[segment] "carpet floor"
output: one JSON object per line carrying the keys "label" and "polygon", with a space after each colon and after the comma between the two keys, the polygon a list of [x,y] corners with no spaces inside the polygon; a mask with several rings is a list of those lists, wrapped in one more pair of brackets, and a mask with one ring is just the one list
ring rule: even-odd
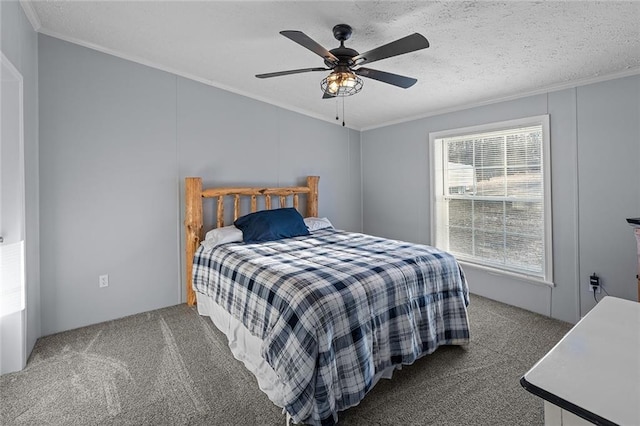
{"label": "carpet floor", "polygon": [[[0,424],[7,425],[285,425],[285,415],[259,390],[255,378],[232,356],[225,339],[208,318],[200,317],[194,308],[179,305],[44,337],[38,340],[27,365],[23,371],[0,376]],[[444,347],[395,373],[391,380],[381,380],[359,405],[339,414],[339,424],[346,426],[437,425],[540,425],[544,423],[542,401],[522,388],[518,380],[540,358],[563,337],[571,325],[472,294],[469,310],[471,329],[471,343],[465,347]]]}

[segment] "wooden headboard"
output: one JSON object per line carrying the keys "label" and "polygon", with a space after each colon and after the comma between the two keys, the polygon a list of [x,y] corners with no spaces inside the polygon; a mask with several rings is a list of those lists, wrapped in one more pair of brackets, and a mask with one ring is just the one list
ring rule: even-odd
{"label": "wooden headboard", "polygon": [[280,207],[288,206],[287,199],[291,198],[293,207],[299,210],[299,194],[307,194],[306,212],[300,212],[306,217],[318,217],[318,176],[307,176],[307,186],[269,188],[259,187],[232,187],[202,188],[202,177],[185,177],[185,219],[186,251],[186,286],[187,304],[192,307],[196,302],[196,296],[192,286],[193,257],[204,234],[203,227],[203,198],[217,198],[217,214],[216,227],[225,226],[224,219],[224,205],[225,197],[233,197],[233,221],[242,215],[240,211],[240,197],[250,197],[250,212],[256,212],[258,204],[257,197],[264,197],[264,204],[266,211],[272,208],[272,197],[278,197]]}

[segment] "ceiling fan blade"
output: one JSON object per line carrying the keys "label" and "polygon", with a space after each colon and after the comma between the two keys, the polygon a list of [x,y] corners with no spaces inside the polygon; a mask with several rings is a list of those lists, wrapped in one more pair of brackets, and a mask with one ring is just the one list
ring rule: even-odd
{"label": "ceiling fan blade", "polygon": [[386,72],[363,67],[352,71],[361,76],[377,80],[386,83],[400,87],[405,89],[414,85],[417,81],[417,79],[395,74]]}
{"label": "ceiling fan blade", "polygon": [[320,56],[327,61],[333,63],[337,63],[339,59],[330,52],[301,31],[291,30],[286,30],[279,33],[306,48],[310,50]]}
{"label": "ceiling fan blade", "polygon": [[254,75],[258,78],[267,78],[280,76],[300,73],[316,71],[330,71],[330,69],[317,67],[315,68],[311,68],[299,69],[284,71],[268,73]]}
{"label": "ceiling fan blade", "polygon": [[333,95],[332,95],[327,92],[326,91],[323,95],[322,99],[336,98],[335,97],[337,96]]}
{"label": "ceiling fan blade", "polygon": [[360,65],[415,51],[429,47],[429,42],[425,37],[418,33],[415,33],[408,36],[358,55],[352,58],[357,65]]}

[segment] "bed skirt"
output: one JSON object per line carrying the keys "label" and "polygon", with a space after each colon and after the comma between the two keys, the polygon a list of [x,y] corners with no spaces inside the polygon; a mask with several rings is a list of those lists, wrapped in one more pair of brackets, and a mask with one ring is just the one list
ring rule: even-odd
{"label": "bed skirt", "polygon": [[[282,382],[274,371],[261,355],[262,339],[250,333],[246,327],[238,320],[233,317],[216,303],[213,298],[202,293],[196,292],[197,305],[198,313],[203,316],[208,316],[216,327],[227,337],[229,347],[234,357],[243,363],[248,370],[256,377],[259,387],[277,407],[284,408],[283,400],[284,388]],[[402,365],[395,365],[375,374],[371,390],[381,378],[391,379],[393,372],[397,369],[401,369]]]}

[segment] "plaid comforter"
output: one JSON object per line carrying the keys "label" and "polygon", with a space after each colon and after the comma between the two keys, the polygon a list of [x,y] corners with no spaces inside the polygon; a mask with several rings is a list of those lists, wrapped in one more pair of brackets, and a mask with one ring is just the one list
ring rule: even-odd
{"label": "plaid comforter", "polygon": [[431,247],[324,228],[307,236],[256,244],[230,243],[208,250],[201,246],[194,257],[193,290],[208,295],[246,326],[250,332],[263,340],[262,355],[284,383],[286,408],[294,421],[316,425],[337,423],[337,412],[358,404],[372,387],[375,374],[392,365],[413,363],[420,356],[433,352],[439,345],[468,343],[469,332],[466,308],[469,302],[467,285],[463,272],[452,255]]}

